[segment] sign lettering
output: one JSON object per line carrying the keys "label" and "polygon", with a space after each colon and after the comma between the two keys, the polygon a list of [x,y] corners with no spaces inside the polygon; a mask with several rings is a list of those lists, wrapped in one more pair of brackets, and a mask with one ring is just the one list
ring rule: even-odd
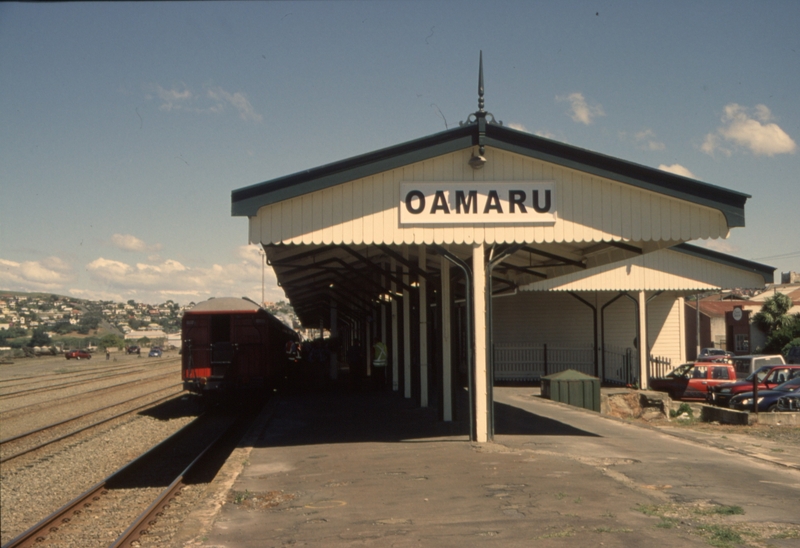
{"label": "sign lettering", "polygon": [[557,205],[554,182],[537,182],[523,181],[510,183],[502,182],[449,182],[445,183],[429,182],[406,182],[400,184],[400,224],[467,224],[482,223],[505,224],[554,224],[557,217]]}

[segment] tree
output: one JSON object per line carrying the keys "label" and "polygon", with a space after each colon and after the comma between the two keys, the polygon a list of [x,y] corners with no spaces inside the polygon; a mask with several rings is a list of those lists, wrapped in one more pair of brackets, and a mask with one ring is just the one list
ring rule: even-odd
{"label": "tree", "polygon": [[786,345],[794,339],[800,337],[800,314],[791,315],[787,314],[793,303],[787,295],[777,293],[765,301],[760,311],[754,315],[752,320],[755,325],[767,335],[766,343],[763,349],[764,353],[781,353]]}
{"label": "tree", "polygon": [[98,341],[98,346],[104,349],[111,348],[115,348],[122,349],[124,345],[124,340],[120,337],[116,335],[112,334],[106,334]]}
{"label": "tree", "polygon": [[38,328],[33,331],[31,339],[27,346],[31,347],[38,346],[48,346],[52,344],[50,336],[45,332],[43,328]]}
{"label": "tree", "polygon": [[765,300],[760,311],[754,315],[752,321],[762,331],[769,336],[772,331],[782,326],[786,325],[791,321],[791,317],[787,314],[792,305],[791,299],[786,295],[777,292],[774,296]]}

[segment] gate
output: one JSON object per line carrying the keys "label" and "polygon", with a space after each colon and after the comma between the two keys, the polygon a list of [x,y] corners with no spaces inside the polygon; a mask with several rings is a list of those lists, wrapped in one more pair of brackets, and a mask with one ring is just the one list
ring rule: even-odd
{"label": "gate", "polygon": [[635,367],[636,359],[636,352],[630,348],[625,348],[608,346],[603,349],[602,356],[602,382],[608,384],[614,384],[623,386],[628,385],[638,385],[637,367]]}

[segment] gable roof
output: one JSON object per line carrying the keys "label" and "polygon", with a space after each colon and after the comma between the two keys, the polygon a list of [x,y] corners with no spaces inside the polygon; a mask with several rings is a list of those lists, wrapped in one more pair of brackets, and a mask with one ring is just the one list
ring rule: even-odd
{"label": "gable roof", "polygon": [[775,268],[700,247],[683,243],[656,251],[605,264],[534,282],[520,287],[524,291],[587,291],[608,290],[629,291],[634,290],[657,291],[667,290],[676,291],[704,291],[723,287],[760,288],[773,279]]}
{"label": "gable roof", "polygon": [[232,191],[232,216],[255,216],[261,207],[358,179],[481,144],[618,181],[640,188],[716,209],[724,214],[729,228],[744,226],[744,205],[750,195],[726,189],[656,169],[587,150],[516,130],[480,118],[476,121],[425,137]]}

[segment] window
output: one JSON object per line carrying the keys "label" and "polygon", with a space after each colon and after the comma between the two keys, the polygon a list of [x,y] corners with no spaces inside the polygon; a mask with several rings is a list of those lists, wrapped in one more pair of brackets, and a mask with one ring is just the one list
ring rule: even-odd
{"label": "window", "polygon": [[714,367],[712,373],[712,378],[722,380],[729,380],[728,367]]}
{"label": "window", "polygon": [[735,352],[749,352],[749,339],[747,334],[735,334]]}

